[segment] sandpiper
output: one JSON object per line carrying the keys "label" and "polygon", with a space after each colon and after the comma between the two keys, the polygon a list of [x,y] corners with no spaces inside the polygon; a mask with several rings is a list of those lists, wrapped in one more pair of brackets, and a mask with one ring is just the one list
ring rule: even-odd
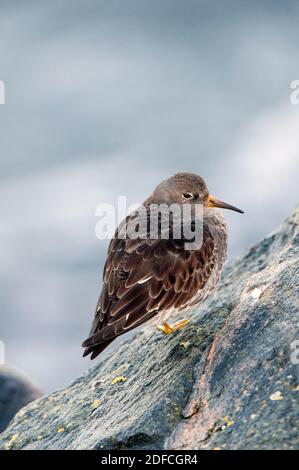
{"label": "sandpiper", "polygon": [[[178,173],[159,184],[143,204],[147,219],[150,213],[149,207],[163,205],[168,207],[174,204],[182,207],[187,204],[192,208],[198,205],[202,208],[201,243],[191,249],[186,249],[186,237],[175,235],[173,219],[169,218],[169,237],[165,238],[160,230],[158,238],[140,236],[133,238],[120,236],[124,229],[137,217],[135,212],[129,215],[116,231],[115,236],[110,243],[103,274],[103,285],[101,294],[96,307],[95,316],[89,337],[83,342],[84,356],[91,354],[91,359],[95,358],[117,337],[155,317],[159,319],[157,328],[167,335],[188,325],[189,319],[182,319],[171,325],[166,321],[171,317],[175,317],[179,312],[183,313],[209,296],[217,285],[227,256],[227,225],[222,214],[217,208],[223,208],[243,213],[240,209],[225,203],[210,195],[203,177],[190,173]],[[195,212],[191,211],[193,219]]]}

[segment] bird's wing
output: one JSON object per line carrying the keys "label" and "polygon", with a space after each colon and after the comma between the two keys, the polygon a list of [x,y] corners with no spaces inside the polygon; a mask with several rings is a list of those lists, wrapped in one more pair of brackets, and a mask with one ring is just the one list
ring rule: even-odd
{"label": "bird's wing", "polygon": [[185,239],[159,239],[155,240],[138,238],[134,240],[130,239],[120,239],[117,235],[110,243],[104,270],[102,291],[97,306],[94,320],[90,336],[82,345],[88,348],[87,354],[103,343],[109,343],[116,337],[138,326],[160,312],[173,308],[179,309],[184,307],[196,293],[204,287],[212,272],[215,262],[215,250],[213,237],[207,225],[203,223],[203,241],[200,248],[194,251],[185,249]]}

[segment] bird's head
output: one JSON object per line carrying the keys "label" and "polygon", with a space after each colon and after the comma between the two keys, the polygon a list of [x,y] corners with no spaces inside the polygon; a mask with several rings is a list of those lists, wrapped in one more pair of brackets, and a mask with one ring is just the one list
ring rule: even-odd
{"label": "bird's head", "polygon": [[209,193],[207,186],[203,178],[197,175],[190,173],[178,173],[173,176],[161,182],[155,189],[150,198],[150,202],[156,202],[168,204],[202,204],[204,208],[222,208],[232,210],[240,213],[244,213],[241,209],[226,203],[216,198]]}

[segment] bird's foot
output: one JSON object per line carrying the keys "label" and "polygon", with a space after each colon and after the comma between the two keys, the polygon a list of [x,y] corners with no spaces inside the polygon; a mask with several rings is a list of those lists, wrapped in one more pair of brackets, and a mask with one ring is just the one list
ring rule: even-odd
{"label": "bird's foot", "polygon": [[191,321],[187,319],[183,319],[175,323],[171,326],[167,323],[163,323],[162,325],[157,325],[157,329],[168,335],[174,332],[175,331],[183,329],[183,328]]}

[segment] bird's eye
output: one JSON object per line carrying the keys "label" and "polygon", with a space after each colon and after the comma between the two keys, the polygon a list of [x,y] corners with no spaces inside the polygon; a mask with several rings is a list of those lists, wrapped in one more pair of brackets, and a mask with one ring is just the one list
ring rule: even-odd
{"label": "bird's eye", "polygon": [[188,193],[183,193],[183,198],[186,199],[191,199],[193,196],[193,194],[191,193],[186,192]]}

